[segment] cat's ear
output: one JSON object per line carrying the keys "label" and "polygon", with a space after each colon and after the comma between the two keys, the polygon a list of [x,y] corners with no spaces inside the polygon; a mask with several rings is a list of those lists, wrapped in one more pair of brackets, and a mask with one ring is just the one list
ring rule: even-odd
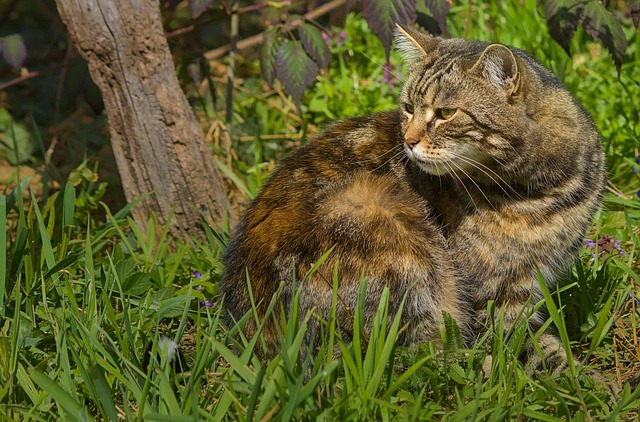
{"label": "cat's ear", "polygon": [[500,44],[490,44],[484,51],[476,62],[469,71],[472,74],[483,77],[493,84],[500,88],[504,89],[508,96],[514,95],[518,93],[520,86],[520,74],[516,58],[509,48]]}
{"label": "cat's ear", "polygon": [[396,24],[395,39],[395,49],[400,52],[403,58],[406,63],[411,63],[419,59],[424,59],[433,53],[437,43],[436,39],[411,28]]}

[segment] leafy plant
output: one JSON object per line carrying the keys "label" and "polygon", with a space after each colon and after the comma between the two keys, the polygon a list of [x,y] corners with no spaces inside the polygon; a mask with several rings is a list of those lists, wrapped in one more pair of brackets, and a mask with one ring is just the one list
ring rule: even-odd
{"label": "leafy plant", "polygon": [[[243,420],[247,419],[318,420],[636,420],[640,390],[624,383],[640,371],[638,328],[640,288],[638,261],[640,214],[638,148],[640,144],[640,97],[636,81],[640,62],[640,40],[631,27],[622,24],[630,41],[618,80],[615,66],[600,43],[592,42],[579,25],[571,43],[572,58],[548,38],[544,14],[535,12],[536,0],[496,2],[472,2],[472,12],[467,20],[468,3],[453,3],[446,18],[448,35],[500,41],[528,50],[554,71],[593,116],[607,150],[610,182],[603,207],[587,237],[591,240],[560,291],[548,291],[549,326],[555,326],[585,366],[576,363],[576,376],[529,376],[517,356],[529,334],[525,324],[507,332],[499,314],[494,316],[490,334],[468,349],[461,347],[455,324],[447,319],[443,332],[444,353],[431,343],[405,348],[394,344],[395,331],[382,331],[382,322],[365,348],[341,342],[332,320],[322,326],[323,349],[315,357],[302,353],[300,340],[313,317],[298,314],[295,305],[285,311],[274,305],[271,312],[285,315],[278,355],[268,360],[257,355],[261,337],[241,338],[240,327],[223,325],[217,289],[221,266],[218,258],[229,232],[228,221],[207,228],[208,240],[185,245],[166,237],[166,227],[149,224],[152,230],[143,234],[128,215],[135,202],[115,212],[101,202],[104,186],[95,181],[95,166],[74,164],[71,182],[42,200],[38,195],[41,185],[37,175],[8,187],[0,195],[0,420]],[[219,159],[245,193],[237,200],[241,204],[257,192],[279,158],[334,119],[394,107],[404,71],[392,50],[387,68],[385,50],[361,14],[349,14],[344,26],[325,30],[332,59],[319,73],[315,83],[304,92],[299,114],[277,80],[269,90],[259,76],[259,63],[247,59],[238,66],[242,75],[232,99],[234,134],[231,138],[231,160]],[[215,146],[218,115],[225,107],[218,97],[226,81],[207,75],[200,85],[185,88],[203,95],[195,111],[211,130]],[[618,398],[609,398],[588,374],[588,368],[598,368],[604,377],[624,385]],[[382,303],[376,321],[394,320]],[[609,253],[598,241],[614,238]],[[49,80],[39,79],[46,91],[56,91]],[[282,38],[292,41],[300,35],[293,29]],[[208,8],[198,19],[213,19]],[[220,4],[202,0],[201,5]]]}
{"label": "leafy plant", "polygon": [[[326,68],[331,56],[322,38],[323,28],[312,19],[289,12],[277,3],[270,6],[284,11],[282,21],[267,28],[264,34],[261,52],[261,72],[270,87],[277,78],[292,96],[295,103],[300,106],[302,94],[314,81],[320,69]],[[571,42],[578,27],[584,28],[585,32],[603,44],[611,54],[619,73],[628,43],[625,33],[617,15],[627,11],[631,16],[637,30],[640,9],[636,0],[631,2],[626,10],[609,10],[598,0],[538,0],[537,4],[543,10],[550,36],[570,55]],[[439,33],[447,33],[447,18],[451,10],[451,0],[426,0],[422,3],[415,0],[361,0],[348,2],[347,9],[351,10],[357,5],[361,6],[363,15],[370,28],[380,41],[386,53],[388,62],[396,25],[407,25],[418,21],[425,22],[430,18],[435,20]],[[213,1],[191,0],[190,4],[193,16],[199,16],[204,10],[216,7]],[[299,42],[294,37],[293,28],[297,28]],[[227,7],[227,14],[240,13]],[[473,7],[470,2],[467,13],[469,18]],[[250,10],[267,8],[267,3]],[[430,16],[423,15],[418,9],[427,11]],[[535,13],[534,7],[528,13]]]}
{"label": "leafy plant", "polygon": [[[603,44],[612,55],[619,74],[628,43],[621,24],[612,12],[608,11],[602,3],[598,0],[539,0],[547,21],[549,32],[553,39],[561,45],[566,52],[570,54],[571,41],[578,27],[582,26],[589,35]],[[637,12],[637,3],[629,6]],[[637,14],[633,24],[638,28]]]}

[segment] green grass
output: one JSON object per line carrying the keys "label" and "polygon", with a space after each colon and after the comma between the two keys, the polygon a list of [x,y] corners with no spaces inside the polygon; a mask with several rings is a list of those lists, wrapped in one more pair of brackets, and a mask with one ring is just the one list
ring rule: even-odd
{"label": "green grass", "polygon": [[[83,180],[77,188],[69,184],[42,203],[23,200],[29,180],[0,198],[0,292],[0,420],[143,420],[147,421],[238,420],[432,420],[635,420],[639,416],[640,390],[633,392],[627,386],[613,399],[586,374],[585,366],[598,367],[612,380],[623,380],[640,370],[640,341],[638,334],[640,272],[637,260],[640,229],[639,173],[632,172],[640,138],[640,93],[637,78],[640,61],[640,39],[632,33],[627,59],[618,80],[613,62],[581,33],[574,42],[572,59],[548,38],[543,18],[535,12],[535,0],[474,5],[469,37],[496,40],[527,49],[552,69],[592,114],[603,136],[608,158],[611,187],[589,233],[594,241],[605,233],[620,240],[624,255],[586,248],[560,291],[544,291],[550,326],[585,365],[573,361],[570,375],[530,378],[517,358],[527,337],[537,338],[523,325],[505,333],[499,312],[495,317],[492,340],[484,339],[471,349],[463,349],[454,323],[449,322],[442,333],[445,347],[441,353],[431,343],[403,349],[394,343],[402,328],[383,298],[365,343],[361,308],[354,313],[354,342],[346,343],[336,334],[334,317],[322,324],[319,353],[306,354],[302,345],[311,315],[298,315],[296,300],[286,312],[272,303],[270,313],[284,316],[280,350],[273,359],[259,359],[263,341],[259,331],[253,338],[238,337],[240,326],[254,316],[248,315],[230,331],[222,325],[217,290],[221,269],[219,255],[229,233],[226,221],[208,231],[208,240],[193,247],[177,242],[152,220],[146,235],[140,232],[128,214],[135,203],[113,213],[104,206],[96,219],[85,208],[105,191]],[[301,142],[295,138],[325,127],[331,120],[393,107],[400,83],[393,87],[379,82],[385,57],[381,46],[359,17],[349,16],[344,46],[333,46],[334,62],[303,99],[302,118],[296,117],[291,101],[268,89],[248,71],[243,90],[234,96],[233,161],[218,161],[237,190],[234,194],[239,203],[254,196],[277,160]],[[467,5],[453,7],[449,22],[451,35],[460,36],[464,33]],[[490,374],[482,375],[487,353],[492,355]],[[395,73],[403,73],[396,55],[391,55]]]}

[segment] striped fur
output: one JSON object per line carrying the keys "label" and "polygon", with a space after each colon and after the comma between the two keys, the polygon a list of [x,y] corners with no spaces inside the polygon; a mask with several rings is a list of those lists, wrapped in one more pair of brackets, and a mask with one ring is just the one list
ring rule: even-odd
{"label": "striped fur", "polygon": [[[402,336],[405,343],[439,341],[440,321],[444,310],[463,324],[469,312],[463,312],[465,305],[459,301],[456,278],[451,260],[441,258],[447,249],[446,240],[436,223],[431,206],[407,182],[399,114],[394,111],[345,121],[334,126],[285,159],[250,206],[235,230],[223,258],[225,269],[220,288],[228,314],[229,324],[239,319],[251,308],[246,273],[249,277],[258,313],[262,317],[280,285],[284,283],[280,300],[287,310],[296,287],[291,273],[300,281],[323,253],[335,247],[329,259],[301,285],[300,315],[313,311],[319,321],[328,321],[331,306],[334,263],[339,263],[339,278],[337,316],[342,337],[348,339],[351,335],[360,279],[367,278],[365,321],[372,321],[384,286],[390,289],[390,312],[394,314],[407,294],[401,322],[408,325]],[[274,323],[265,327],[266,338],[273,344],[276,336]],[[256,328],[252,320],[244,331],[250,336]],[[319,322],[311,328],[319,328]]]}
{"label": "striped fur", "polygon": [[[282,282],[281,304],[288,306],[294,292],[293,269],[299,281],[324,252],[335,247],[327,262],[303,282],[300,300],[302,313],[313,310],[319,322],[329,318],[333,264],[339,263],[338,320],[342,335],[349,338],[359,282],[363,276],[368,280],[366,318],[372,320],[383,287],[390,288],[393,309],[407,295],[402,321],[409,326],[403,338],[405,343],[438,339],[442,311],[455,316],[470,343],[491,324],[484,312],[490,299],[505,312],[508,323],[514,323],[524,309],[542,298],[536,274],[536,264],[548,286],[553,286],[574,261],[585,232],[599,203],[605,180],[604,157],[598,134],[590,118],[550,72],[523,51],[497,44],[429,37],[411,29],[400,28],[398,37],[403,53],[413,64],[400,98],[400,110],[347,120],[336,124],[284,160],[242,218],[223,257],[225,268],[220,288],[231,324],[250,310],[248,274],[260,317]],[[551,371],[562,372],[567,358],[556,337],[545,333],[540,338],[543,360],[529,352],[529,366],[535,371],[544,361]],[[536,313],[528,322],[535,331],[544,320]],[[266,337],[275,342],[275,323],[267,324]],[[256,326],[249,324],[245,330],[251,335]]]}

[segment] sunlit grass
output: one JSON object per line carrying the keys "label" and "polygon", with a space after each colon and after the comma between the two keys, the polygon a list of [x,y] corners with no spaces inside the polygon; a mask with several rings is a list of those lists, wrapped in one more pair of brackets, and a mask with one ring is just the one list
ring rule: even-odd
{"label": "sunlit grass", "polygon": [[[266,359],[261,329],[251,338],[243,337],[241,327],[255,315],[249,314],[234,327],[224,327],[216,288],[221,272],[219,256],[228,236],[228,221],[206,229],[208,242],[186,245],[175,241],[151,219],[147,233],[140,232],[129,214],[135,202],[114,213],[105,207],[98,222],[77,205],[96,192],[69,184],[42,203],[23,200],[28,180],[0,198],[0,296],[0,419],[16,420],[303,420],[432,420],[634,420],[640,403],[640,393],[626,385],[614,399],[588,375],[590,368],[599,368],[607,379],[622,384],[640,370],[638,240],[640,216],[640,179],[635,162],[640,134],[640,92],[635,78],[640,65],[639,38],[630,34],[629,56],[618,81],[611,58],[578,35],[573,60],[548,38],[543,18],[535,13],[535,0],[480,4],[469,25],[469,37],[506,42],[528,50],[554,70],[590,113],[601,131],[608,156],[611,185],[587,238],[597,241],[605,234],[619,241],[623,254],[587,246],[560,291],[544,291],[544,305],[549,311],[548,325],[572,352],[571,373],[556,377],[528,375],[518,357],[533,334],[523,324],[506,333],[499,312],[494,315],[492,334],[466,350],[451,320],[443,331],[444,352],[428,343],[402,349],[395,342],[402,328],[396,315],[389,314],[386,294],[381,301],[373,326],[365,326],[360,305],[354,316],[354,339],[345,343],[335,328],[335,309],[328,321],[321,321],[317,353],[306,353],[302,343],[315,315],[299,315],[296,299],[289,309],[280,309],[274,297],[269,314],[284,316],[277,354]],[[262,84],[255,78],[234,100],[236,136],[232,145],[233,161],[219,160],[241,203],[254,196],[281,154],[299,145],[310,130],[321,130],[330,120],[394,106],[398,88],[380,81],[385,52],[360,18],[348,18],[344,43],[333,47],[334,62],[303,99],[302,118],[296,116],[287,99],[274,92],[262,96]],[[466,5],[452,8],[450,34],[462,36],[466,25]],[[403,71],[392,55],[396,77]],[[282,139],[255,135],[281,133]],[[491,354],[490,371],[483,367]]]}

